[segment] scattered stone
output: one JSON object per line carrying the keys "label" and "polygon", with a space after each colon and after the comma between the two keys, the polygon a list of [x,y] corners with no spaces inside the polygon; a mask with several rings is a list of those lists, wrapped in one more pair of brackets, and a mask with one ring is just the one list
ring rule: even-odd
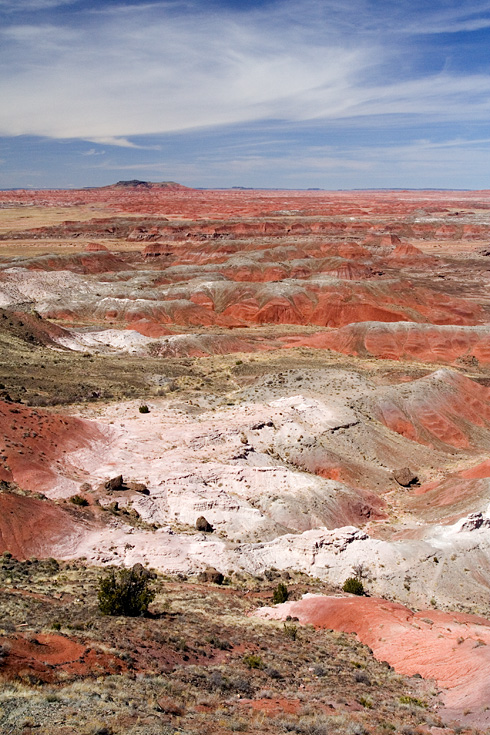
{"label": "scattered stone", "polygon": [[137,563],[132,566],[132,574],[140,578],[151,579],[156,579],[157,576],[155,572],[146,568],[140,563]]}
{"label": "scattered stone", "polygon": [[407,467],[399,469],[392,471],[392,478],[401,486],[405,487],[409,487],[415,484],[419,483],[418,477]]}
{"label": "scattered stone", "polygon": [[159,697],[156,701],[155,709],[160,712],[170,715],[177,716],[182,716],[184,713],[184,709],[174,700],[169,697]]}
{"label": "scattered stone", "polygon": [[271,420],[267,420],[269,421],[260,421],[255,424],[251,427],[251,430],[260,430],[266,427],[274,427],[273,421]]}
{"label": "scattered stone", "polygon": [[200,516],[196,521],[196,530],[206,533],[211,533],[214,531],[214,527],[210,524],[204,516]]}
{"label": "scattered stone", "polygon": [[150,492],[145,484],[136,482],[128,482],[127,484],[127,488],[132,491],[137,492],[144,495],[150,495]]}
{"label": "scattered stone", "polygon": [[213,567],[209,567],[204,571],[199,573],[198,578],[198,582],[208,582],[220,585],[224,582],[224,575]]}
{"label": "scattered stone", "polygon": [[122,475],[119,475],[111,479],[110,479],[104,483],[104,487],[108,492],[112,492],[120,490],[125,490],[126,486],[124,483]]}
{"label": "scattered stone", "polygon": [[477,530],[482,527],[490,527],[490,519],[485,516],[480,512],[479,512],[468,515],[467,518],[462,522],[460,530],[463,531],[472,531]]}

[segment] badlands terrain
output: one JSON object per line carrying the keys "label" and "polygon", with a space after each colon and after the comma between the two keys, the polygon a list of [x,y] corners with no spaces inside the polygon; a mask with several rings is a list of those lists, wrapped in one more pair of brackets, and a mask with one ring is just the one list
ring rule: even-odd
{"label": "badlands terrain", "polygon": [[[295,732],[313,735],[328,733],[439,733],[490,731],[490,192],[192,190],[178,185],[123,182],[111,187],[72,191],[0,191],[0,496],[0,677],[0,730],[11,733]],[[103,618],[97,610],[97,583],[105,567],[138,564],[155,570],[157,596],[146,619]],[[352,575],[361,579],[367,596],[347,595],[341,586]],[[290,600],[271,607],[273,591],[280,580],[289,587]],[[195,528],[199,517],[207,521],[207,531]],[[217,569],[226,584],[213,584]]]}

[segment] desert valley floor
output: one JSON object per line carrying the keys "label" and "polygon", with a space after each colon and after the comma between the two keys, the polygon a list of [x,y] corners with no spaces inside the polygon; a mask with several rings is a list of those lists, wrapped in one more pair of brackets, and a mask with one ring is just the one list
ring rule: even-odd
{"label": "desert valley floor", "polygon": [[[306,735],[390,733],[418,734],[490,731],[490,191],[204,191],[124,181],[111,187],[72,191],[0,191],[0,555],[0,732],[99,735],[126,733],[302,733]],[[146,618],[106,618],[97,611],[97,585],[105,567],[140,564],[155,570],[157,595]],[[349,595],[341,587],[352,575],[361,579],[367,595]],[[279,581],[288,586],[289,601],[272,606],[272,594]],[[208,531],[195,528],[200,516],[208,522]]]}

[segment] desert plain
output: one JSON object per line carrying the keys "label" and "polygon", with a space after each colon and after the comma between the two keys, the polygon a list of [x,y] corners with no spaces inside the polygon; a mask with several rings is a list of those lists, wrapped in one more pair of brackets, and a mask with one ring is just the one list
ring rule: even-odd
{"label": "desert plain", "polygon": [[[122,182],[94,190],[0,191],[0,638],[0,726],[5,733],[85,734],[235,732],[327,734],[487,732],[490,728],[490,191],[352,191],[194,190],[170,183]],[[145,619],[103,617],[97,609],[97,586],[105,568],[136,565],[154,570],[157,595]],[[363,583],[365,596],[344,593],[344,581],[353,576]],[[288,587],[289,600],[272,606],[273,591],[280,581]]]}

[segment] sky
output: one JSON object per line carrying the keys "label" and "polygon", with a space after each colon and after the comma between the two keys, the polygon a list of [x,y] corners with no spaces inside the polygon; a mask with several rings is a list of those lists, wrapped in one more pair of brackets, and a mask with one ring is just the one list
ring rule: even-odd
{"label": "sky", "polygon": [[148,0],[0,0],[0,188],[71,188],[106,185],[122,180],[176,181],[187,186],[209,188],[246,187],[352,189],[379,188],[435,188],[490,189],[490,0]]}

